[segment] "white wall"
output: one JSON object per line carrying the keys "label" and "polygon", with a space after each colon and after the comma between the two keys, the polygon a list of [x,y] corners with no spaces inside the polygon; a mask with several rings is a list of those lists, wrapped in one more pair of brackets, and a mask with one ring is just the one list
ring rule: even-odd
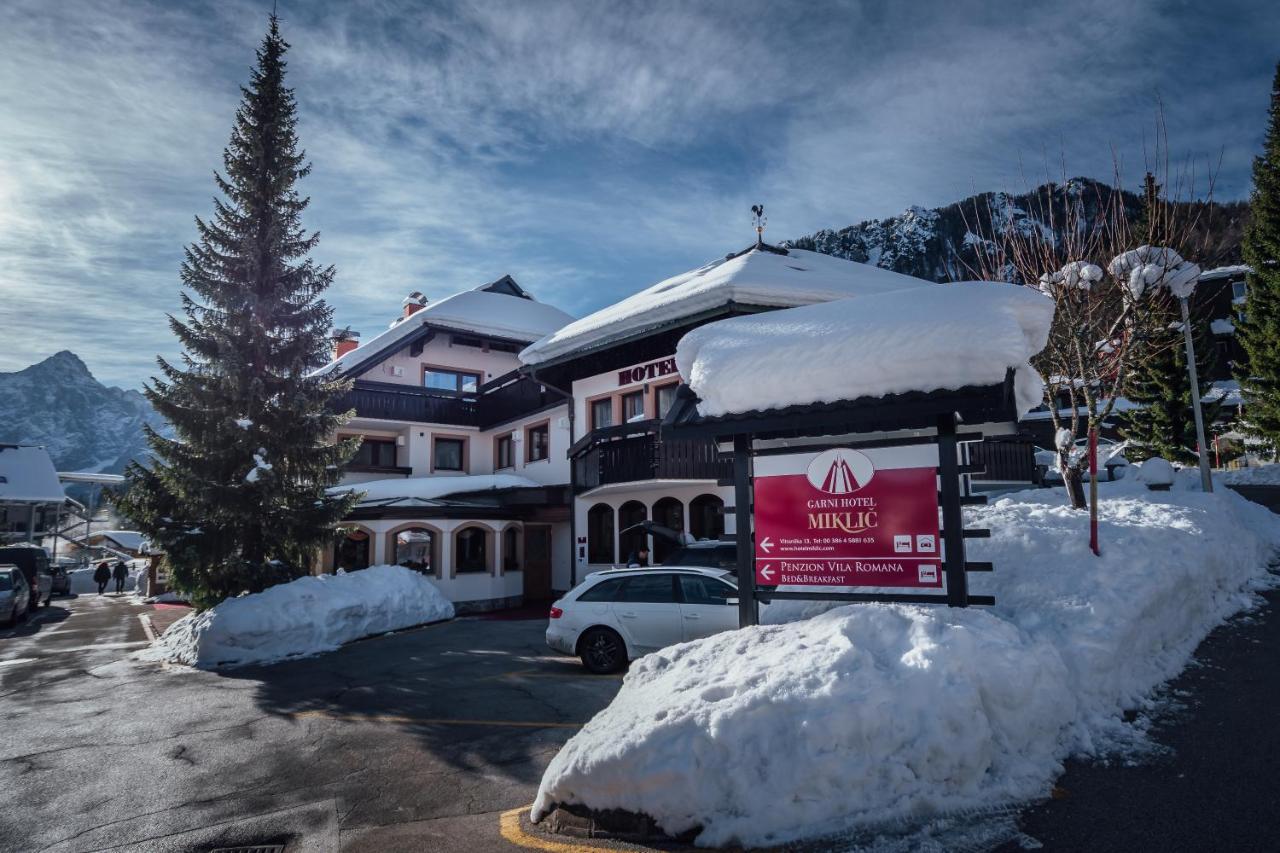
{"label": "white wall", "polygon": [[[654,418],[656,402],[653,390],[655,386],[667,384],[679,380],[679,374],[674,371],[669,363],[674,355],[635,364],[629,367],[598,374],[574,381],[572,387],[576,419],[574,440],[584,435],[591,429],[588,399],[606,394],[620,394],[641,390],[646,391],[646,415]],[[620,373],[624,370],[634,372],[639,368],[645,368],[646,378],[641,381],[620,382]],[[669,373],[661,374],[660,369],[672,369]],[[615,424],[621,415],[615,410]]]}
{"label": "white wall", "polygon": [[[476,347],[452,345],[452,333],[437,331],[434,337],[426,343],[421,354],[411,358],[408,345],[363,373],[357,378],[375,381],[421,387],[423,366],[442,367],[482,374],[481,381],[485,382],[515,370],[520,365],[515,353],[486,351]],[[394,375],[397,367],[402,375]]]}

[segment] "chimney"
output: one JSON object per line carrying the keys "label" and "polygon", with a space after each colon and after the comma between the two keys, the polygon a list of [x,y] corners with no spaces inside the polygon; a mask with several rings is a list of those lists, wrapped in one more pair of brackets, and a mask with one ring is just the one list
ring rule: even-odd
{"label": "chimney", "polygon": [[334,343],[334,360],[338,359],[359,347],[360,343],[359,338],[359,333],[346,329],[336,329],[330,336]]}
{"label": "chimney", "polygon": [[415,291],[407,296],[402,302],[403,308],[403,317],[407,318],[426,306],[428,299],[421,292]]}

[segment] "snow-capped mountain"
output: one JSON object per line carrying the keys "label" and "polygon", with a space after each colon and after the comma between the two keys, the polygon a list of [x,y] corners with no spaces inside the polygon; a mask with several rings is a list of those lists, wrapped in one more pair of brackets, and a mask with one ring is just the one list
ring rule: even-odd
{"label": "snow-capped mountain", "polygon": [[[1077,194],[1090,217],[1110,198],[1111,188],[1089,178],[1075,178],[1064,184],[1045,184],[1025,194],[985,193],[939,208],[929,209],[913,206],[901,215],[858,223],[838,230],[824,229],[811,235],[788,241],[784,245],[812,250],[936,281],[960,280],[976,277],[978,250],[984,242],[982,236],[1000,232],[1005,226],[1055,235],[1056,229],[1036,216],[1035,212],[1061,208],[1060,201],[1049,204],[1049,193],[1059,200],[1063,192]],[[1201,249],[1194,260],[1205,268],[1239,262],[1241,233],[1248,206],[1241,202],[1209,205],[1197,224],[1195,241]],[[1141,197],[1126,190],[1123,195],[1127,212],[1135,221],[1141,209]]]}
{"label": "snow-capped mountain", "polygon": [[143,430],[144,422],[163,428],[164,424],[140,391],[105,386],[94,378],[80,358],[68,351],[62,351],[18,372],[0,374],[0,442],[44,445],[48,449],[58,470],[119,473],[131,459],[146,457],[148,452]]}

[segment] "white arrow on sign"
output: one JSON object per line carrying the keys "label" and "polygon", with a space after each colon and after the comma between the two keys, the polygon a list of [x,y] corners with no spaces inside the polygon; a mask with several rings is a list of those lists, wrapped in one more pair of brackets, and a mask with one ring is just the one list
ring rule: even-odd
{"label": "white arrow on sign", "polygon": [[774,544],[769,537],[766,536],[760,544],[760,547],[766,554],[770,552]]}
{"label": "white arrow on sign", "polygon": [[774,570],[770,566],[766,565],[760,569],[759,574],[767,581],[771,581]]}

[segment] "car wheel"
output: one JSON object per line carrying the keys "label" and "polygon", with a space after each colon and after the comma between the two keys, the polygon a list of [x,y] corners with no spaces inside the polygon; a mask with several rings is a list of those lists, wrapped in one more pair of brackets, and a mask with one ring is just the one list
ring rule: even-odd
{"label": "car wheel", "polygon": [[580,657],[586,669],[595,674],[607,674],[619,671],[625,666],[627,660],[626,647],[621,637],[615,632],[606,628],[593,628],[586,631],[579,642]]}

